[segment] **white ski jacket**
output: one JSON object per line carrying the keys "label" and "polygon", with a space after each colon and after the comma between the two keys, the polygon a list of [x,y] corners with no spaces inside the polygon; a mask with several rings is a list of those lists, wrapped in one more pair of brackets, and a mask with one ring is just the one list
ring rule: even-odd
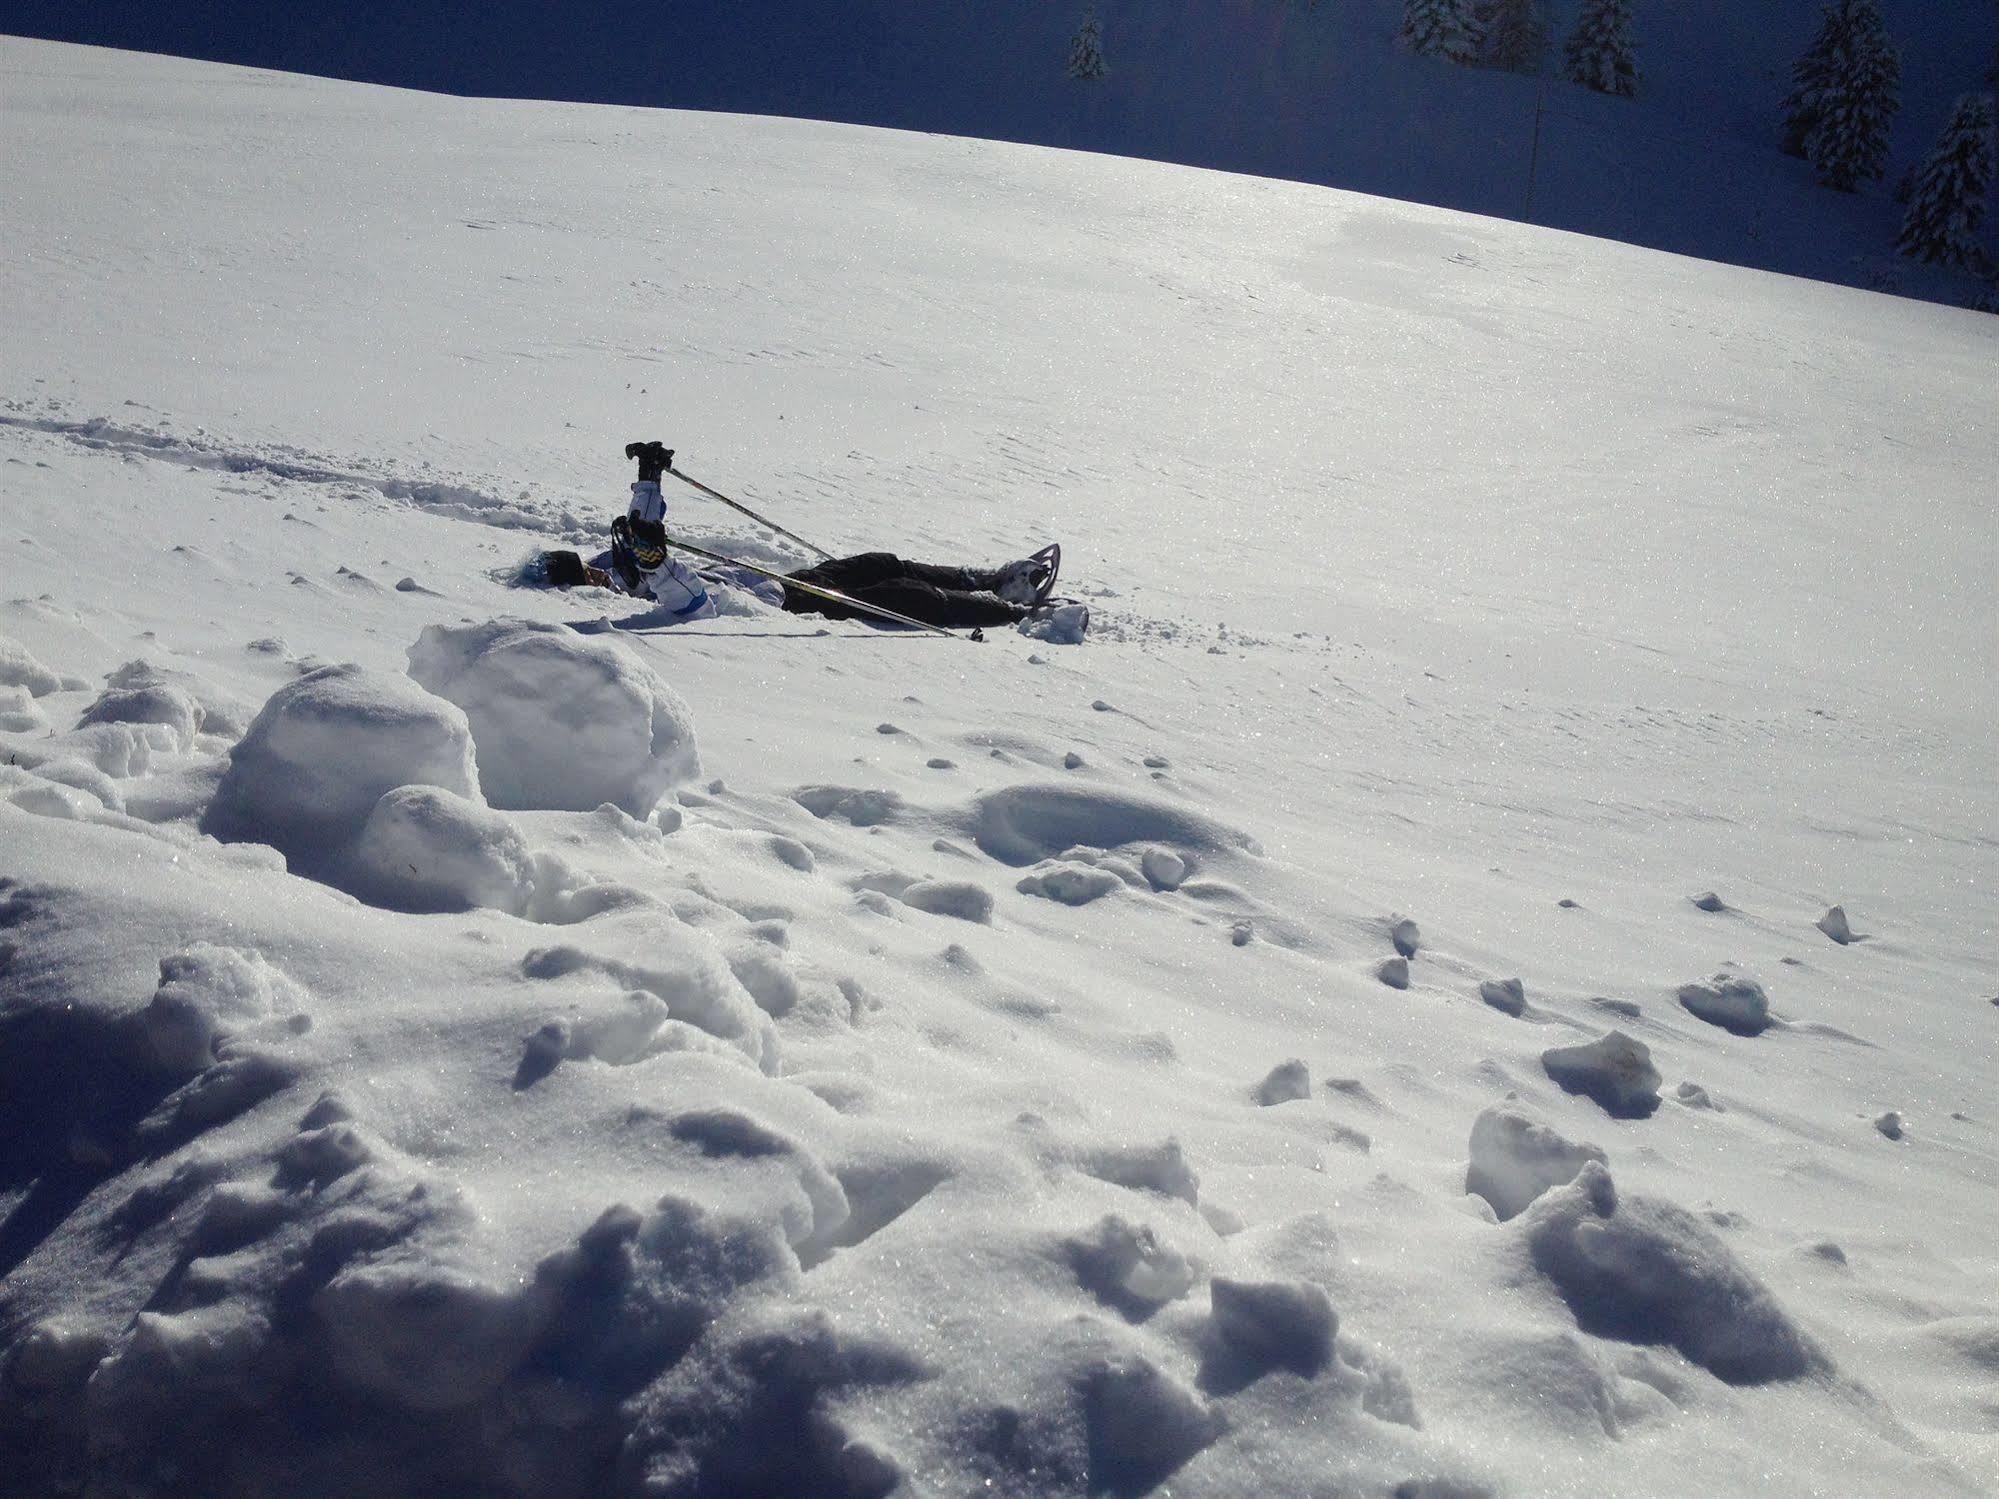
{"label": "white ski jacket", "polygon": [[[642,587],[678,620],[708,619],[723,614],[742,614],[754,611],[750,599],[770,608],[783,609],[785,596],[781,583],[745,568],[712,568],[699,571],[676,558],[670,549],[660,567],[641,575]],[[628,511],[628,518],[664,525],[666,504],[657,481],[639,481],[632,483],[632,496]]]}
{"label": "white ski jacket", "polygon": [[[712,618],[718,612],[701,576],[669,552],[660,566],[642,576],[643,585],[659,603],[678,619]],[[664,525],[666,507],[657,481],[637,481],[632,484],[628,518]]]}

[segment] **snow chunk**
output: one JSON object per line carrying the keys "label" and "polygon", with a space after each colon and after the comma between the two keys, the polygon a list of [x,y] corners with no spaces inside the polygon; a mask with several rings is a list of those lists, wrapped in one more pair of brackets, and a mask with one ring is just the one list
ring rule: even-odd
{"label": "snow chunk", "polygon": [[698,774],[699,762],[691,715],[684,701],[624,645],[609,639],[581,635],[564,626],[501,618],[473,626],[429,626],[409,650],[410,675],[421,685],[463,709],[477,747],[479,778],[489,802],[501,808],[589,811],[606,802],[642,818],[667,789]]}
{"label": "snow chunk", "polygon": [[1272,1106],[1283,1102],[1310,1098],[1311,1092],[1309,1068],[1303,1060],[1291,1059],[1280,1063],[1271,1070],[1257,1087],[1255,1096],[1259,1105]]}
{"label": "snow chunk", "polygon": [[1198,1278],[1198,1266],[1184,1254],[1161,1241],[1151,1227],[1135,1224],[1118,1215],[1105,1215],[1088,1235],[1066,1239],[1062,1246],[1084,1288],[1133,1321],[1143,1320],[1163,1305],[1186,1295]]}
{"label": "snow chunk", "polygon": [[47,720],[35,704],[33,695],[26,686],[12,684],[0,685],[0,731],[16,733],[31,733],[47,727]]}
{"label": "snow chunk", "polygon": [[185,951],[160,961],[160,981],[139,1022],[159,1066],[184,1075],[210,1067],[217,1059],[217,1046],[235,1033],[278,1015],[290,1016],[305,1013],[306,992],[259,952],[198,942]]}
{"label": "snow chunk", "polygon": [[1406,917],[1392,917],[1390,921],[1389,934],[1397,954],[1406,959],[1414,957],[1421,943],[1420,928],[1414,920]]}
{"label": "snow chunk", "polygon": [[1483,980],[1479,987],[1480,998],[1486,1004],[1510,1016],[1519,1017],[1525,1012],[1524,984],[1518,977],[1501,980]]}
{"label": "snow chunk", "polygon": [[1641,1118],[1650,1116],[1659,1106],[1661,1075],[1653,1064],[1647,1046],[1622,1032],[1614,1030],[1594,1042],[1571,1047],[1549,1049],[1542,1054],[1543,1069],[1563,1090],[1590,1097],[1615,1118]]}
{"label": "snow chunk", "polygon": [[1502,1223],[1517,1216],[1546,1190],[1571,1182],[1589,1160],[1607,1165],[1607,1155],[1595,1144],[1571,1142],[1516,1104],[1503,1103],[1487,1108],[1477,1117],[1470,1135],[1470,1160],[1464,1190],[1487,1200]]}
{"label": "snow chunk", "polygon": [[6,636],[0,636],[0,685],[23,687],[34,697],[41,697],[60,690],[63,679],[38,660],[21,644]]}
{"label": "snow chunk", "polygon": [[496,1389],[529,1350],[547,1318],[550,1298],[537,1287],[498,1287],[442,1263],[375,1262],[342,1271],[318,1292],[313,1307],[327,1336],[336,1369],[350,1382],[418,1410],[437,1411],[467,1405]]}
{"label": "snow chunk", "polygon": [[1710,913],[1723,913],[1730,909],[1716,892],[1708,891],[1688,898],[1691,904],[1700,910]]}
{"label": "snow chunk", "polygon": [[1376,968],[1376,977],[1384,985],[1399,990],[1407,990],[1410,980],[1409,961],[1406,957],[1398,955],[1384,960]]}
{"label": "snow chunk", "polygon": [[[1212,1351],[1234,1365],[1233,1377],[1220,1380],[1229,1384],[1282,1368],[1307,1379],[1314,1377],[1333,1364],[1338,1315],[1324,1289],[1307,1281],[1247,1282],[1217,1277],[1210,1282]],[[1207,1367],[1203,1379],[1214,1381],[1221,1371]]]}
{"label": "snow chunk", "polygon": [[1846,914],[1842,906],[1834,905],[1828,909],[1816,924],[1817,928],[1835,943],[1846,945],[1858,940],[1852,931]]}
{"label": "snow chunk", "polygon": [[534,891],[534,863],[523,836],[500,813],[436,786],[410,785],[385,792],[367,819],[354,853],[352,884],[375,902],[410,911],[461,911],[479,906],[522,915]]}
{"label": "snow chunk", "polygon": [[1546,1194],[1523,1219],[1534,1265],[1556,1285],[1586,1333],[1640,1343],[1670,1345],[1730,1384],[1755,1384],[1829,1371],[1830,1360],[1781,1308],[1764,1285],[1716,1237],[1676,1204],[1642,1197],[1620,1197],[1605,1165],[1587,1162],[1573,1184]]}
{"label": "snow chunk", "polygon": [[1043,897],[1066,905],[1077,906],[1087,904],[1117,890],[1123,882],[1111,871],[1075,862],[1057,862],[1022,877],[1015,888],[1023,894]]}
{"label": "snow chunk", "polygon": [[202,828],[225,841],[260,841],[277,847],[297,869],[320,872],[333,865],[358,835],[384,793],[407,784],[434,785],[468,798],[479,795],[470,729],[463,711],[406,679],[350,665],[321,667],[274,692],[233,750]]}
{"label": "snow chunk", "polygon": [[1146,880],[1156,889],[1163,891],[1177,890],[1189,873],[1188,862],[1172,850],[1159,847],[1147,847],[1141,855],[1140,866]]}
{"label": "snow chunk", "polygon": [[1089,620],[1089,607],[1078,602],[1048,608],[1021,620],[1017,626],[1019,633],[1032,639],[1051,644],[1080,644],[1085,638]]}
{"label": "snow chunk", "polygon": [[1254,840],[1201,814],[1164,800],[1114,789],[1060,784],[1027,784],[985,793],[974,802],[971,833],[983,852],[1006,863],[1022,867],[1053,858],[1081,845],[1108,851],[1134,844],[1159,843],[1197,852],[1255,851]]}
{"label": "snow chunk", "polygon": [[157,726],[165,731],[174,749],[184,751],[191,748],[204,723],[204,710],[185,689],[169,681],[147,662],[134,660],[111,674],[107,688],[82,712],[77,727],[117,723]]}
{"label": "snow chunk", "polygon": [[951,880],[920,880],[905,886],[898,895],[901,902],[918,910],[984,924],[990,922],[994,901],[991,892],[975,882]]}
{"label": "snow chunk", "polygon": [[1680,986],[1678,998],[1683,1007],[1698,1018],[1742,1036],[1758,1035],[1771,1024],[1767,995],[1755,979],[1724,973],[1717,973],[1709,984],[1693,983]]}
{"label": "snow chunk", "polygon": [[1891,1140],[1901,1140],[1904,1134],[1903,1114],[1896,1110],[1890,1110],[1879,1116],[1874,1122],[1874,1127],[1885,1137]]}

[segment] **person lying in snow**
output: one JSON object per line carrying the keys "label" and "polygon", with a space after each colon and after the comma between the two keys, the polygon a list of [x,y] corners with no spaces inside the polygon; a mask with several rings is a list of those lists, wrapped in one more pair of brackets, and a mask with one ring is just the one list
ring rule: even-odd
{"label": "person lying in snow", "polygon": [[574,554],[552,553],[547,580],[558,587],[586,583],[653,598],[678,620],[706,619],[719,613],[710,590],[718,584],[744,592],[791,613],[817,613],[833,619],[868,618],[865,612],[785,583],[790,579],[843,593],[859,601],[946,629],[1014,624],[1046,611],[1045,601],[1054,581],[1057,553],[1052,547],[1029,558],[986,569],[913,562],[884,551],[828,559],[775,579],[751,570],[710,565],[697,569],[673,555],[664,536],[665,501],[658,482],[671,461],[671,451],[654,441],[627,447],[640,466],[626,514],[614,523],[610,570],[583,563]]}

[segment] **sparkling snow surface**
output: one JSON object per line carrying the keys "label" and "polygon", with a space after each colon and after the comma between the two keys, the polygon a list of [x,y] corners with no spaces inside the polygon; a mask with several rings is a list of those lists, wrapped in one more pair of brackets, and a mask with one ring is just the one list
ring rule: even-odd
{"label": "sparkling snow surface", "polygon": [[[1999,320],[1349,194],[1092,156],[779,120],[463,100],[10,41],[0,69],[0,1446],[22,1491],[122,1495],[1325,1495],[1974,1494],[1999,1486],[1999,414]],[[657,435],[700,477],[830,548],[997,562],[1059,538],[1088,641],[946,641],[767,613],[670,628],[619,597],[508,587],[532,548],[595,541],[625,495],[624,441]],[[805,560],[733,513],[672,485],[683,534],[770,563]]]}

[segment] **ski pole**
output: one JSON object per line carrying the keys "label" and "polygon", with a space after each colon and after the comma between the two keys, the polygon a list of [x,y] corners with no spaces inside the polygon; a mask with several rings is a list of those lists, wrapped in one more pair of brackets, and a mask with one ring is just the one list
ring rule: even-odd
{"label": "ski pole", "polygon": [[771,531],[795,542],[823,559],[831,560],[834,554],[807,541],[781,526],[776,524],[748,507],[684,473],[669,464],[666,471],[703,494],[748,516]]}
{"label": "ski pole", "polygon": [[974,629],[968,637],[961,637],[952,631],[859,599],[838,590],[790,577],[746,560],[735,558],[668,537],[667,544],[677,549],[716,563],[742,568],[779,582],[787,588],[793,588],[854,610],[869,613],[897,623],[951,639],[968,638],[973,641],[984,641],[983,630]]}

